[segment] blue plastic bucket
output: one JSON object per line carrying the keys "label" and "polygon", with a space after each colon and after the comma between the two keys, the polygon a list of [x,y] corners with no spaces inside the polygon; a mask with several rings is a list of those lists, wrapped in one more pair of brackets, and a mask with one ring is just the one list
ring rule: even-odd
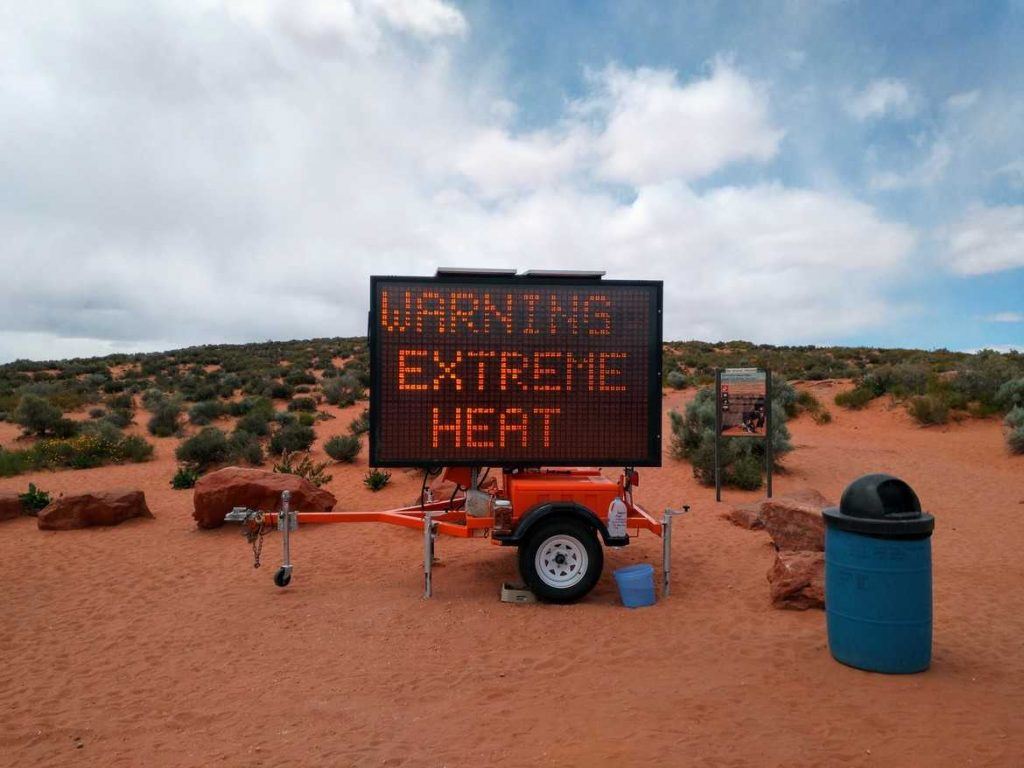
{"label": "blue plastic bucket", "polygon": [[618,587],[621,600],[626,607],[633,608],[653,605],[656,601],[654,581],[654,568],[649,564],[637,564],[618,569],[613,574]]}

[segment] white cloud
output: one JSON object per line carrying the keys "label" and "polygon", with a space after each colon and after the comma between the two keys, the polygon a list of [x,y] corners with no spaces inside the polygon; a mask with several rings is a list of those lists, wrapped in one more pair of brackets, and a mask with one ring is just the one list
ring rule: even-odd
{"label": "white cloud", "polygon": [[705,76],[687,81],[668,71],[609,68],[591,77],[589,91],[550,124],[519,134],[510,125],[516,110],[503,88],[479,73],[453,72],[452,48],[468,30],[455,9],[432,0],[404,4],[283,2],[131,3],[83,18],[72,0],[28,7],[0,31],[0,121],[0,188],[19,192],[0,201],[0,271],[8,278],[0,315],[0,358],[170,347],[193,343],[352,334],[364,331],[369,274],[430,274],[439,265],[600,268],[615,276],[666,280],[666,336],[820,342],[884,323],[899,311],[879,287],[900,274],[915,243],[914,232],[841,193],[763,184],[695,189],[690,184],[734,163],[770,161],[777,153],[782,131],[772,122],[767,91],[733,65],[718,61]]}
{"label": "white cloud", "polygon": [[768,98],[764,89],[724,63],[718,62],[709,78],[679,86],[673,72],[644,69],[629,71],[612,68],[601,74],[598,81],[600,91],[583,105],[584,112],[603,111],[604,127],[597,141],[601,156],[600,173],[609,179],[632,184],[652,183],[672,178],[698,179],[731,163],[744,160],[766,161],[774,157],[783,133],[771,124],[768,113]]}
{"label": "white cloud", "polygon": [[1024,205],[1011,206],[977,207],[971,210],[958,222],[946,232],[948,262],[953,271],[965,275],[979,275],[1024,267]]}
{"label": "white cloud", "polygon": [[1005,312],[1000,312],[989,315],[984,318],[987,322],[1002,323],[1024,323],[1024,313],[1012,311],[1007,311]]}
{"label": "white cloud", "polygon": [[1008,163],[995,171],[996,176],[1005,177],[1009,185],[1015,189],[1024,190],[1024,157]]}
{"label": "white cloud", "polygon": [[962,111],[970,108],[976,103],[980,95],[978,90],[968,91],[954,94],[947,98],[945,104],[948,109],[952,111]]}
{"label": "white cloud", "polygon": [[934,142],[927,157],[918,165],[908,171],[902,173],[891,171],[877,172],[870,178],[870,185],[873,189],[884,190],[891,190],[932,185],[940,180],[945,172],[953,156],[953,149],[947,141],[941,139]]}
{"label": "white cloud", "polygon": [[917,110],[909,89],[903,81],[896,79],[879,79],[871,82],[860,92],[847,99],[845,107],[849,114],[861,121],[888,116],[904,118],[912,115]]}

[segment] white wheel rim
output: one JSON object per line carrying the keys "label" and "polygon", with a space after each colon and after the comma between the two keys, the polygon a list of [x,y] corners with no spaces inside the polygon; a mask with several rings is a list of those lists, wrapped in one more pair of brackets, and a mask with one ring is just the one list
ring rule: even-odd
{"label": "white wheel rim", "polygon": [[579,583],[585,577],[588,567],[588,556],[585,548],[579,540],[573,537],[562,535],[555,535],[542,542],[535,555],[535,570],[539,578],[545,585],[559,589],[568,589]]}

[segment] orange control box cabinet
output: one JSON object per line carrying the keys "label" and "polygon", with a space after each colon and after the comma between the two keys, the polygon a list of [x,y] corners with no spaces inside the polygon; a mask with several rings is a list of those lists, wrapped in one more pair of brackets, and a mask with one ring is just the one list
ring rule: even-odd
{"label": "orange control box cabinet", "polygon": [[619,484],[603,476],[596,470],[549,471],[506,475],[505,497],[512,503],[513,522],[516,522],[529,512],[543,504],[554,502],[574,503],[585,507],[601,520],[606,522],[609,505],[621,492]]}

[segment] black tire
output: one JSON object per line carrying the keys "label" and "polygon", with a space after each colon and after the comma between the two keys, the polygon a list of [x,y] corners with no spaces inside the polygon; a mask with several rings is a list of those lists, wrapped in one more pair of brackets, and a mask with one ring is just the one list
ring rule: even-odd
{"label": "black tire", "polygon": [[291,578],[291,572],[282,567],[275,572],[274,579],[275,585],[282,588],[287,586],[290,582]]}
{"label": "black tire", "polygon": [[[559,518],[538,524],[519,548],[518,556],[520,573],[524,581],[539,599],[553,603],[570,603],[585,597],[599,581],[603,567],[603,550],[594,529],[582,521],[571,518]],[[558,562],[559,554],[564,559]]]}

